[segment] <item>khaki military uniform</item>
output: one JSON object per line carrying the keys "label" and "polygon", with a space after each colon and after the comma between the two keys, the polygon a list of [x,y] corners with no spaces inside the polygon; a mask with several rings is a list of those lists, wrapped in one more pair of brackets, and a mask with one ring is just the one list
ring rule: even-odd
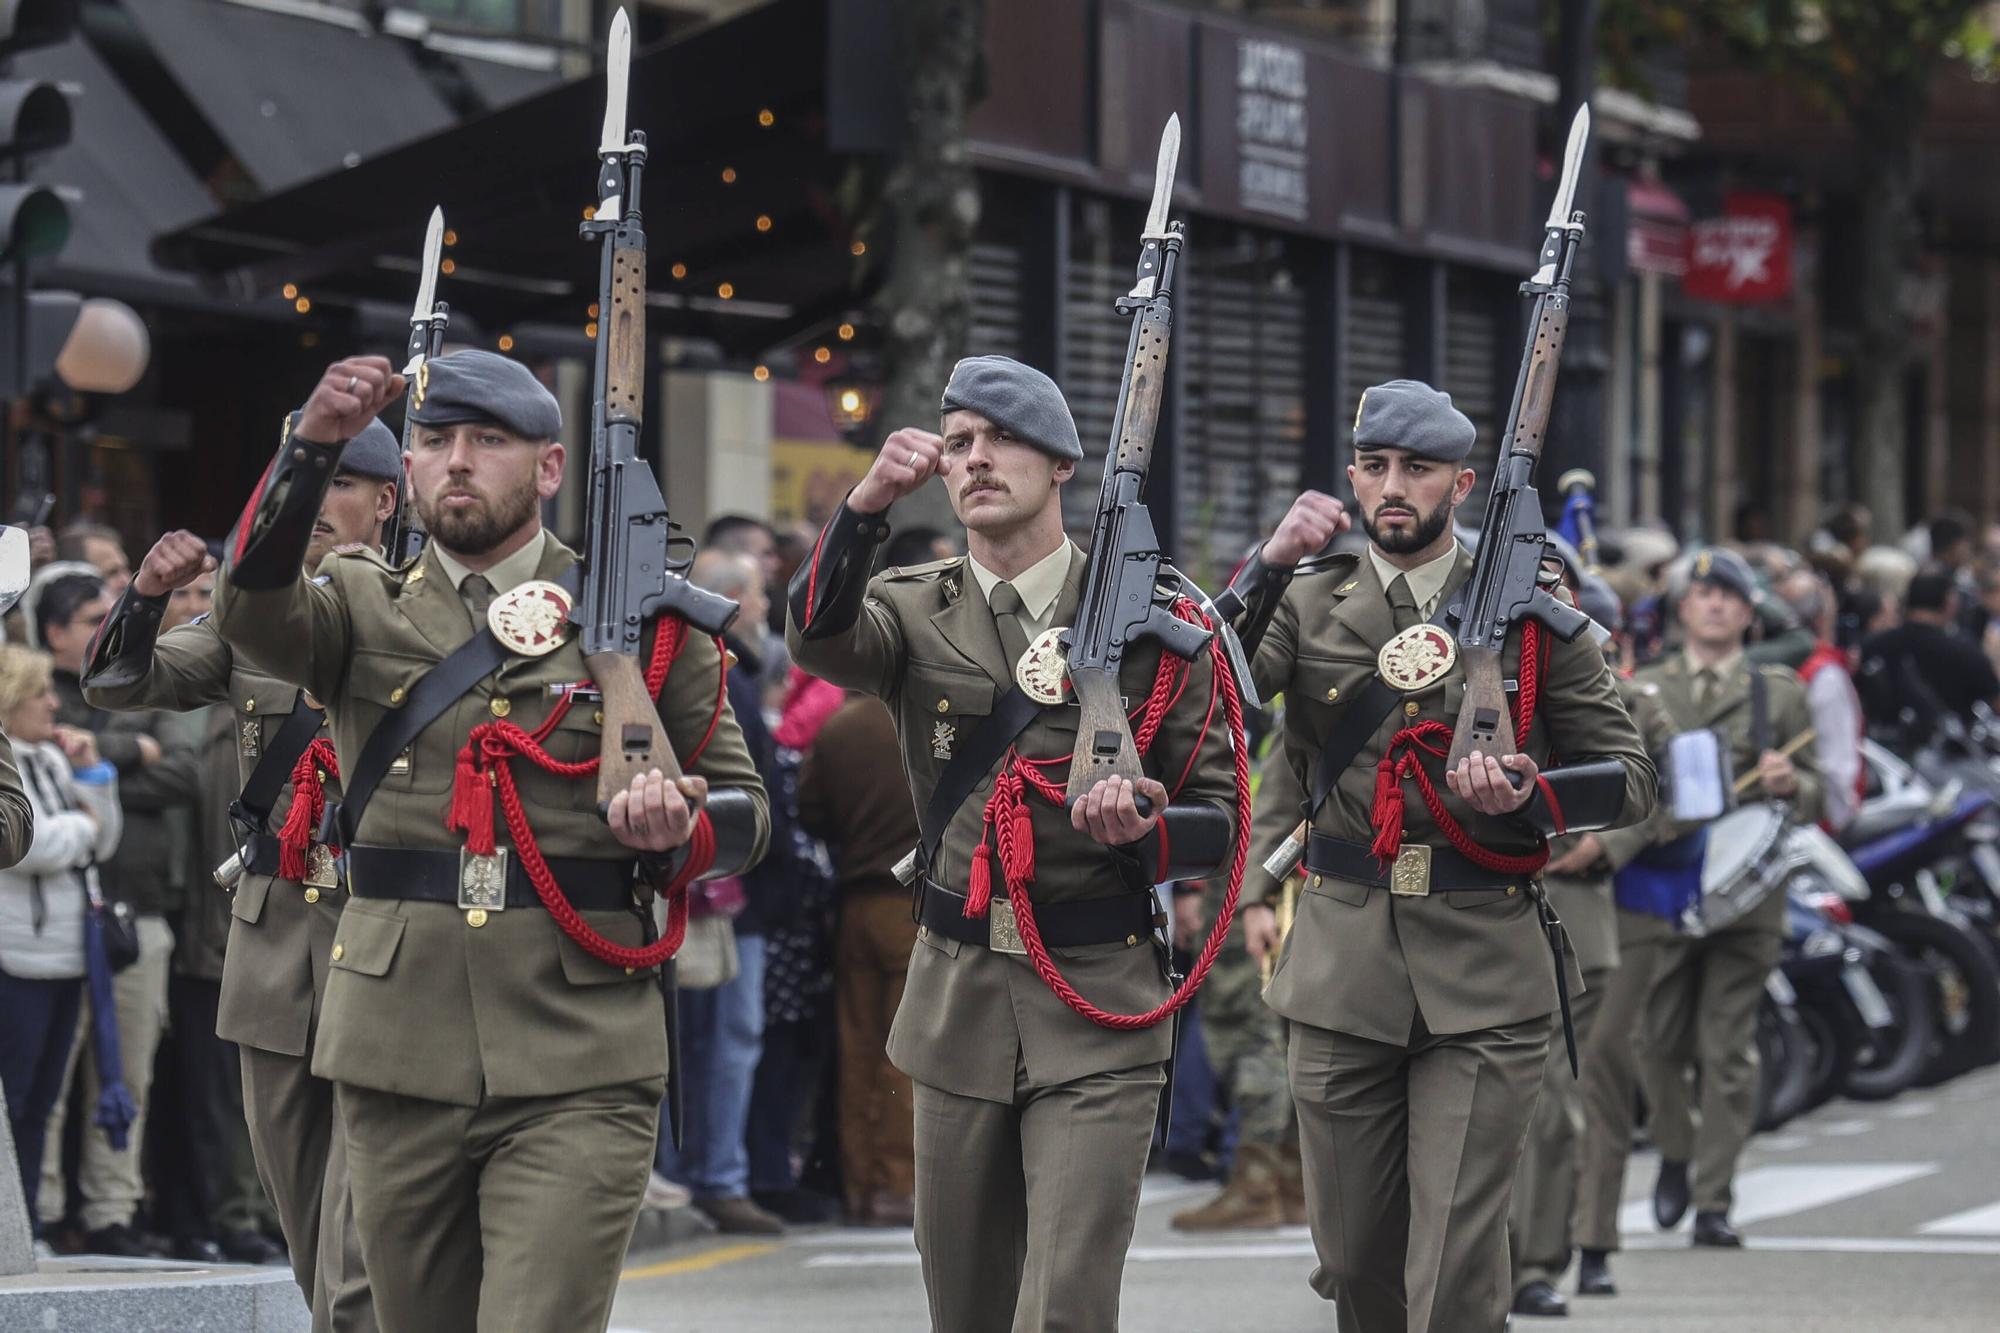
{"label": "khaki military uniform", "polygon": [[[606,964],[585,953],[538,907],[469,912],[447,903],[369,896],[360,882],[331,942],[314,960],[329,965],[311,1069],[337,1085],[337,1109],[346,1126],[353,1204],[382,1327],[397,1330],[577,1330],[606,1327],[613,1289],[649,1175],[667,1063],[662,993],[655,976]],[[241,657],[322,699],[344,769],[425,674],[476,633],[473,618],[434,546],[403,572],[364,552],[328,561],[320,577],[266,593],[226,587],[214,621]],[[427,726],[377,789],[356,834],[356,847],[461,851],[464,839],[444,827],[457,754],[476,724],[504,716],[532,733],[554,707],[550,688],[589,679],[575,635],[549,655],[508,658]],[[614,840],[596,809],[595,781],[562,778],[520,761],[511,770],[543,855],[631,863],[634,855]],[[673,664],[659,706],[676,754],[690,755],[711,722],[720,665],[713,641],[695,632]],[[766,831],[761,786],[728,708],[691,771],[716,787],[756,792],[759,851]],[[578,763],[599,754],[601,721],[590,703],[578,702],[544,741],[555,760]],[[618,945],[640,947],[649,929],[638,911],[583,911],[583,921]],[[541,580],[558,580],[577,559],[561,542],[539,535],[525,570]],[[514,586],[495,570],[494,592]]]}
{"label": "khaki military uniform", "polygon": [[[916,1083],[916,1230],[934,1326],[943,1332],[1116,1328],[1123,1250],[1129,1244],[1171,1037],[1170,1023],[1132,1032],[1104,1028],[1076,1014],[1036,975],[1027,959],[925,931],[921,930],[888,1044],[890,1059]],[[802,636],[795,603],[787,640],[805,670],[885,699],[895,719],[914,800],[924,806],[956,745],[965,744],[1015,679],[1000,629],[967,561],[961,558],[878,575],[850,627]],[[1031,796],[1037,871],[1029,892],[1035,905],[1077,902],[1132,891],[1131,858],[1073,830],[1066,811]],[[1104,1010],[1131,1014],[1157,1006],[1169,992],[1151,939],[1137,932],[1125,940],[1049,951],[1075,990]],[[1174,708],[1145,760],[1146,771],[1169,785],[1189,773],[1176,799],[1234,807],[1226,734],[1219,714],[1195,754],[1205,708]],[[936,883],[963,894],[994,782],[989,774],[952,818],[928,875]],[[1077,707],[1044,708],[1015,744],[1025,757],[1068,756],[1076,743]],[[1068,564],[1059,595],[1043,619],[1071,624],[1081,591],[1085,554],[1067,542]],[[1150,646],[1127,657],[1120,679],[1134,706],[1150,691],[1159,655]],[[1194,665],[1185,699],[1207,701],[1210,666],[1205,657]]]}
{"label": "khaki military uniform", "polygon": [[[344,1134],[334,1108],[333,1085],[310,1070],[330,952],[346,896],[339,888],[307,888],[297,882],[246,871],[229,897],[229,922],[216,1024],[217,1035],[239,1045],[247,1120],[259,1176],[279,1216],[294,1272],[320,1330],[369,1330],[377,1326],[349,1201]],[[93,706],[116,709],[148,708],[179,712],[221,704],[231,711],[240,788],[295,707],[309,707],[296,688],[252,666],[231,649],[212,615],[158,636],[145,675],[131,684],[102,685],[102,668],[116,659],[120,645],[114,620],[86,677],[85,694]],[[281,829],[296,793],[285,782],[265,831]],[[329,773],[325,785],[329,800],[339,799],[338,778]],[[195,893],[219,892],[205,876]]]}
{"label": "khaki military uniform", "polygon": [[[1633,1029],[1630,993],[1648,988],[1625,986],[1627,967],[1649,984],[1653,953],[1640,943],[1627,954],[1621,947],[1621,917],[1614,900],[1612,874],[1640,849],[1646,825],[1592,835],[1573,835],[1551,840],[1552,860],[1566,854],[1582,836],[1596,836],[1604,850],[1598,862],[1579,875],[1545,875],[1544,888],[1567,929],[1584,981],[1584,992],[1573,997],[1573,1018],[1580,1069],[1573,1075],[1562,1044],[1553,1043],[1517,1179],[1509,1225],[1516,1290],[1536,1280],[1554,1283],[1568,1264],[1573,1244],[1574,1220],[1581,1211],[1578,1188],[1586,1131],[1586,1088],[1596,1074],[1593,1063],[1608,1056],[1598,1031],[1608,1020],[1620,1034],[1613,1042],[1628,1043]],[[1672,732],[1646,688],[1619,678],[1617,688],[1654,758],[1662,755]],[[1629,1138],[1632,1092],[1629,1080],[1625,1086],[1625,1131]]]}
{"label": "khaki military uniform", "polygon": [[11,743],[4,733],[0,731],[0,868],[9,867],[19,862],[32,843],[33,831],[32,811],[23,790]]}
{"label": "khaki military uniform", "polygon": [[[1697,1212],[1728,1212],[1736,1163],[1754,1125],[1760,1076],[1754,1028],[1764,986],[1782,951],[1787,895],[1779,888],[1731,923],[1698,939],[1676,934],[1664,942],[1647,1008],[1645,1085],[1651,1100],[1651,1131],[1664,1161],[1692,1162],[1692,1203]],[[1750,670],[1759,670],[1766,681],[1772,749],[1814,725],[1804,686],[1788,667],[1752,666],[1741,657],[1728,664],[1704,700],[1696,701],[1695,663],[1682,653],[1642,668],[1637,679],[1657,687],[1657,699],[1677,731],[1708,727],[1719,733],[1738,777],[1755,770],[1758,754],[1751,735]],[[1816,820],[1825,794],[1812,746],[1793,755],[1799,789],[1789,803],[1794,820]],[[1654,823],[1662,841],[1680,831],[1663,814]],[[1698,1103],[1691,1081],[1699,1070]],[[1755,787],[1742,799],[1755,800]]]}
{"label": "khaki military uniform", "polygon": [[[1500,888],[1401,897],[1368,884],[1311,873],[1266,997],[1291,1024],[1289,1072],[1299,1114],[1309,1216],[1319,1260],[1312,1286],[1339,1306],[1342,1327],[1374,1333],[1408,1329],[1500,1330],[1513,1292],[1505,1229],[1512,1184],[1545,1066],[1558,1003],[1555,968],[1530,877]],[[1253,667],[1260,694],[1286,694],[1285,749],[1296,778],[1306,790],[1329,731],[1376,674],[1379,649],[1397,632],[1397,616],[1373,559],[1345,556],[1290,583],[1258,648]],[[1600,654],[1588,638],[1551,644],[1525,752],[1545,766],[1555,751],[1568,763],[1615,758],[1627,772],[1620,822],[1643,820],[1654,808],[1654,771]],[[1398,729],[1429,718],[1453,725],[1463,696],[1463,672],[1456,665],[1440,682],[1404,700],[1336,781],[1314,822],[1320,834],[1364,844],[1372,840],[1376,766]],[[1438,760],[1424,759],[1436,786],[1472,841],[1496,853],[1529,854],[1540,836],[1519,820],[1479,815],[1448,792]],[[1448,845],[1411,782],[1406,789],[1403,845]],[[1471,574],[1472,557],[1460,549],[1431,605],[1450,598]],[[1504,656],[1507,679],[1519,679],[1518,634]],[[1431,609],[1420,602],[1401,613],[1414,624]],[[1570,991],[1582,989],[1571,952]]]}

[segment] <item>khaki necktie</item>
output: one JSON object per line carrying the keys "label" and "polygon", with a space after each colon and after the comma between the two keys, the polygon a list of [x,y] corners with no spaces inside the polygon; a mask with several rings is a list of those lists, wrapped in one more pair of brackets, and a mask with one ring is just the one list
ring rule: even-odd
{"label": "khaki necktie", "polygon": [[461,584],[459,590],[471,613],[476,627],[484,626],[489,608],[496,595],[493,586],[483,575],[475,573],[467,576]]}
{"label": "khaki necktie", "polygon": [[1399,632],[1421,623],[1422,618],[1405,575],[1398,574],[1391,582],[1388,591],[1395,629]]}
{"label": "khaki necktie", "polygon": [[1718,675],[1712,668],[1702,668],[1696,673],[1694,697],[1697,708],[1707,708],[1718,685]]}
{"label": "khaki necktie", "polygon": [[1020,619],[1025,613],[1025,606],[1019,593],[1011,583],[1003,581],[995,585],[988,598],[1010,670],[1027,653],[1028,641]]}

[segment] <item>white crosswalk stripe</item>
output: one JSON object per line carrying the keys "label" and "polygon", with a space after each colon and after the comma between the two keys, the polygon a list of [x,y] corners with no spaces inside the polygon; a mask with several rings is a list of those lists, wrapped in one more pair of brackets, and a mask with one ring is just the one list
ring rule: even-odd
{"label": "white crosswalk stripe", "polygon": [[1920,1228],[1921,1234],[1934,1235],[2000,1236],[2000,1202],[1990,1204],[1950,1215],[1931,1222]]}
{"label": "white crosswalk stripe", "polygon": [[[1735,1184],[1735,1202],[1730,1219],[1740,1226],[1812,1210],[1875,1191],[1891,1188],[1937,1172],[1938,1163],[1878,1163],[1857,1165],[1811,1164],[1778,1164],[1757,1166],[1738,1173]],[[1656,1230],[1649,1197],[1628,1203],[1619,1212],[1620,1232],[1630,1236]],[[1691,1216],[1682,1220],[1680,1230],[1691,1229]]]}

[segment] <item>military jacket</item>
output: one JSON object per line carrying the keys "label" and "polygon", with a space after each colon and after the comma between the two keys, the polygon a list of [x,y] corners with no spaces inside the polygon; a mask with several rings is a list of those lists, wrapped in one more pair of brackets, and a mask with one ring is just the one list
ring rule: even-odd
{"label": "military jacket", "polygon": [[[540,1096],[663,1076],[667,1067],[662,996],[654,978],[598,961],[582,951],[539,906],[497,911],[480,918],[445,903],[362,897],[348,904],[334,939],[313,1068],[321,1077],[410,1096],[473,1106],[485,1096]],[[349,772],[367,739],[423,676],[475,633],[473,619],[430,548],[403,571],[365,551],[330,558],[319,575],[272,592],[226,587],[214,619],[223,638],[242,658],[324,702],[343,772]],[[549,716],[557,689],[589,679],[575,636],[542,657],[510,657],[427,726],[377,789],[357,831],[356,845],[459,851],[464,839],[445,829],[457,755],[477,723],[505,717],[531,733]],[[614,839],[597,810],[595,782],[558,777],[517,759],[511,769],[543,855],[633,863],[634,854]],[[720,663],[714,641],[692,632],[667,678],[659,709],[676,754],[691,755],[715,713]],[[769,826],[761,782],[726,702],[709,743],[688,770],[718,788],[738,787],[754,793],[759,855]],[[544,743],[558,761],[581,762],[599,752],[601,719],[593,704],[573,705]],[[645,924],[636,910],[581,913],[598,933],[628,948],[643,944]],[[559,542],[548,541],[535,577],[557,580],[578,558]],[[496,836],[506,846],[506,825],[496,815]]]}
{"label": "military jacket", "polygon": [[[1453,1034],[1522,1022],[1552,1013],[1558,1006],[1554,967],[1529,878],[1512,887],[1405,897],[1334,877],[1309,874],[1266,998],[1292,1020],[1392,1044],[1407,1043],[1418,1015],[1433,1034]],[[1376,674],[1379,651],[1396,632],[1389,600],[1370,560],[1350,554],[1291,581],[1254,656],[1253,671],[1261,695],[1286,695],[1284,750],[1300,788],[1308,791],[1326,736]],[[1587,635],[1566,645],[1551,635],[1534,720],[1522,749],[1541,766],[1616,759],[1627,774],[1620,822],[1638,822],[1651,814],[1656,798],[1654,766],[1615,689],[1606,660]],[[1377,765],[1399,730],[1427,719],[1455,725],[1464,690],[1463,670],[1455,664],[1443,678],[1395,707],[1332,788],[1314,823],[1317,832],[1359,843],[1372,842]],[[1533,853],[1541,836],[1524,821],[1478,814],[1448,791],[1440,759],[1420,757],[1450,812],[1476,843],[1496,853]],[[1412,780],[1404,782],[1404,843],[1448,847]],[[1462,548],[1441,595],[1448,601],[1470,576],[1473,559]],[[1507,681],[1519,679],[1519,634],[1503,654]],[[1297,805],[1263,820],[1267,830],[1296,819]]]}
{"label": "military jacket", "polygon": [[22,787],[11,741],[0,731],[0,870],[15,865],[27,852],[33,840],[33,814]]}
{"label": "military jacket", "polygon": [[[907,778],[917,807],[925,806],[955,746],[965,743],[1015,681],[994,619],[963,558],[886,572],[872,580],[858,616],[843,632],[803,637],[794,609],[787,636],[795,661],[813,674],[884,699],[895,721]],[[896,1066],[915,1080],[961,1095],[1011,1103],[1015,1097],[1017,1064],[1038,1088],[1163,1060],[1171,1053],[1171,1024],[1120,1033],[1074,1014],[1042,981],[1026,959],[921,931],[887,1049]],[[1192,667],[1185,692],[1144,759],[1145,771],[1166,785],[1178,802],[1209,802],[1233,813],[1234,791],[1226,728],[1220,705],[1202,738],[1212,668],[1205,654]],[[1037,873],[1028,890],[1033,903],[1085,900],[1127,893],[1150,876],[1126,853],[1099,844],[1072,828],[1067,811],[1030,794]],[[1160,961],[1148,937],[1051,951],[1064,975],[1083,996],[1104,1010],[1131,1013],[1153,1008],[1169,994]],[[952,818],[930,870],[931,878],[958,893],[967,891],[972,854],[984,836],[982,813],[996,775],[989,773]],[[1027,759],[1070,755],[1076,742],[1079,709],[1072,704],[1044,708],[1015,744]],[[1129,656],[1119,678],[1133,708],[1150,692],[1160,654],[1150,646]],[[1072,544],[1067,576],[1052,623],[1070,624],[1080,599],[1086,556]],[[1050,772],[1059,781],[1068,769],[1059,763]]]}
{"label": "military jacket", "polygon": [[[304,1056],[324,990],[333,938],[346,895],[336,890],[316,890],[310,903],[299,883],[246,872],[231,895],[229,932],[216,1030],[223,1039],[283,1055]],[[125,656],[115,621],[97,645],[85,679],[85,696],[92,706],[120,710],[146,708],[183,712],[213,704],[226,706],[231,713],[239,791],[294,707],[310,707],[297,688],[253,667],[229,647],[212,615],[158,635],[143,676],[127,684],[107,685],[103,668]],[[287,780],[264,831],[273,834],[283,826],[295,793]],[[194,894],[221,892],[205,874],[190,887]],[[326,785],[329,799],[339,798],[338,778],[329,774]]]}
{"label": "military jacket", "polygon": [[[1767,692],[1771,746],[1775,749],[1814,725],[1804,685],[1795,672],[1784,666],[1762,665],[1741,657],[1700,706],[1695,703],[1695,681],[1682,652],[1675,652],[1640,669],[1634,678],[1651,692],[1674,733],[1702,728],[1717,731],[1737,779],[1755,770],[1759,756],[1752,737],[1751,670],[1762,674]],[[1824,802],[1824,786],[1813,745],[1807,744],[1792,755],[1799,789],[1787,803],[1792,820],[1808,823],[1818,818]],[[1723,929],[1782,933],[1785,921],[1784,892],[1773,892]],[[1642,828],[1630,831],[1644,846],[1667,842],[1689,831],[1691,826],[1676,823],[1665,805]],[[1743,803],[1767,799],[1755,785],[1738,799]]]}

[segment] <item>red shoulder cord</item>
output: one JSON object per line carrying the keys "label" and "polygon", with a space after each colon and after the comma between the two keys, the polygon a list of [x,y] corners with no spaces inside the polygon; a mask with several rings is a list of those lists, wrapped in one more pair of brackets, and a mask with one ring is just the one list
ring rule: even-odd
{"label": "red shoulder cord", "polygon": [[290,776],[293,792],[292,804],[278,836],[280,845],[279,878],[296,882],[303,880],[308,871],[307,850],[321,822],[326,800],[324,783],[327,778],[339,779],[339,768],[334,745],[326,737],[315,737],[297,762]]}
{"label": "red shoulder cord", "polygon": [[[1118,1030],[1139,1030],[1155,1026],[1181,1008],[1203,984],[1225,941],[1236,910],[1250,842],[1251,811],[1249,769],[1240,695],[1220,640],[1210,643],[1214,666],[1203,726],[1174,792],[1184,785],[1212,725],[1218,694],[1224,705],[1233,756],[1236,798],[1234,851],[1225,895],[1213,927],[1188,976],[1160,1006],[1140,1014],[1111,1014],[1090,1003],[1064,979],[1044,945],[1026,886],[1035,876],[1032,822],[1024,803],[1029,789],[1056,807],[1065,805],[1065,790],[1040,770],[1069,759],[1069,755],[1030,761],[1010,751],[985,810],[985,819],[1030,962],[1045,984],[1076,1013],[1099,1025]],[[1134,744],[1139,754],[1147,753],[1168,713],[1183,696],[1190,672],[1188,666],[1164,652],[1151,693],[1135,716]],[[985,837],[975,854],[966,915],[984,916],[990,907],[990,856]],[[1177,618],[1212,629],[1211,622],[1185,597],[1172,608]]]}
{"label": "red shoulder cord", "polygon": [[[635,970],[657,966],[674,956],[686,936],[688,887],[712,866],[716,847],[711,820],[705,809],[697,816],[684,865],[663,892],[668,902],[668,923],[660,940],[637,949],[619,945],[590,928],[563,893],[539,848],[521,801],[509,761],[519,755],[552,775],[585,781],[596,774],[599,757],[575,763],[556,761],[542,743],[573,705],[573,692],[561,698],[533,734],[504,719],[476,725],[457,758],[452,798],[444,823],[448,831],[465,833],[467,850],[475,855],[491,855],[496,847],[493,797],[496,793],[511,841],[544,907],[562,930],[592,957],[611,965]],[[659,619],[645,677],[649,695],[657,701],[673,662],[687,641],[687,624],[670,616]],[[691,767],[715,734],[726,700],[727,650],[718,636],[719,680],[716,703],[703,739],[681,762]]]}
{"label": "red shoulder cord", "polygon": [[[1482,869],[1507,875],[1528,875],[1540,870],[1550,857],[1546,840],[1535,853],[1518,856],[1495,853],[1476,844],[1449,811],[1419,757],[1419,751],[1439,759],[1447,758],[1453,729],[1442,721],[1429,720],[1398,730],[1377,766],[1377,782],[1371,816],[1377,835],[1370,850],[1384,862],[1395,859],[1401,847],[1404,818],[1403,780],[1414,778],[1420,793],[1437,826],[1458,853]],[[1539,622],[1526,619],[1522,629],[1515,745],[1524,746],[1532,724],[1538,698],[1544,646]]]}

